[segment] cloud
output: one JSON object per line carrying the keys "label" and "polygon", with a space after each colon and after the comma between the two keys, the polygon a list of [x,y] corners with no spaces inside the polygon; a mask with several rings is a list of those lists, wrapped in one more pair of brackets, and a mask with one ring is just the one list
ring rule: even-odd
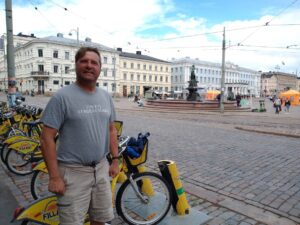
{"label": "cloud", "polygon": [[[14,2],[13,9],[13,15],[14,33],[34,34],[39,37],[54,35],[62,32],[67,38],[69,32],[78,27],[81,41],[89,36],[93,41],[112,47],[121,47],[126,51],[133,52],[140,49],[146,54],[162,59],[169,60],[173,58],[186,57],[197,58],[201,60],[217,62],[221,63],[222,49],[222,35],[223,27],[226,27],[226,60],[230,61],[243,67],[266,71],[273,70],[276,65],[284,61],[286,65],[281,65],[281,71],[292,72],[299,70],[300,61],[299,52],[300,38],[299,25],[295,26],[283,24],[300,24],[300,9],[294,8],[285,11],[277,17],[274,13],[276,8],[267,8],[259,10],[262,14],[259,18],[250,20],[223,21],[222,23],[211,26],[209,20],[198,15],[186,15],[176,8],[176,4],[171,0],[132,0],[128,1],[112,0],[108,1],[100,0],[60,0],[38,1],[25,5],[19,4],[24,1]],[[0,13],[0,20],[5,22],[5,13],[2,9]],[[0,33],[7,33],[3,24],[0,28]],[[287,49],[287,45],[298,45]],[[73,31],[71,38],[77,38]],[[269,26],[263,26],[269,21]],[[268,48],[273,46],[279,48]],[[241,46],[236,46],[239,42]]]}

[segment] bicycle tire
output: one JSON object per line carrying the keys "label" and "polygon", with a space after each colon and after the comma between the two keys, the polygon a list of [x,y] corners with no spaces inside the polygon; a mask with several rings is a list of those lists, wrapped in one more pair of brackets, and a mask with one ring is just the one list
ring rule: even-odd
{"label": "bicycle tire", "polygon": [[39,223],[27,220],[23,220],[21,224],[22,225],[39,225],[42,223]]}
{"label": "bicycle tire", "polygon": [[[21,176],[27,175],[33,173],[32,166],[30,162],[30,158],[29,160],[25,160],[23,159],[25,155],[23,154],[21,154],[16,151],[12,149],[9,149],[6,156],[5,161],[7,167],[9,171],[17,175],[23,175]],[[15,159],[16,158],[18,159]]]}
{"label": "bicycle tire", "polygon": [[0,151],[1,159],[2,162],[5,163],[5,161],[8,150],[7,144],[2,144]]}
{"label": "bicycle tire", "polygon": [[[142,202],[140,198],[135,194],[129,179],[126,180],[121,186],[117,194],[116,201],[116,208],[117,212],[125,222],[131,225],[153,225],[158,223],[166,216],[169,211],[171,204],[171,190],[169,185],[163,177],[155,173],[151,172],[144,172],[133,175],[133,181],[139,186],[139,190],[142,195],[148,197],[148,202],[146,203]],[[149,188],[149,185],[151,190],[146,191],[144,188],[141,188],[143,182],[147,182],[151,181],[145,187]]]}
{"label": "bicycle tire", "polygon": [[48,196],[52,194],[52,193],[48,191],[49,178],[49,174],[39,170],[35,170],[31,179],[31,184],[30,186],[31,194],[34,200]]}

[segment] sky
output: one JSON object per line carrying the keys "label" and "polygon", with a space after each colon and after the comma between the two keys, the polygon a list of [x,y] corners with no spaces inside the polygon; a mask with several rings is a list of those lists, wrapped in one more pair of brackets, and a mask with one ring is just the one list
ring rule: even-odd
{"label": "sky", "polygon": [[[165,60],[171,60],[185,57],[196,58],[200,60],[221,63],[222,59],[222,42],[224,35],[226,48],[224,61],[233,63],[239,66],[259,71],[278,71],[300,75],[300,0],[194,0],[77,0],[12,0],[13,14],[13,33],[34,34],[38,37],[54,36],[58,33],[63,33],[64,37],[76,39],[76,29],[79,29],[79,39],[84,40],[87,36],[93,41],[114,48],[121,47],[123,51],[130,52],[142,51],[143,54]],[[6,33],[5,12],[5,0],[0,0],[0,34]]]}

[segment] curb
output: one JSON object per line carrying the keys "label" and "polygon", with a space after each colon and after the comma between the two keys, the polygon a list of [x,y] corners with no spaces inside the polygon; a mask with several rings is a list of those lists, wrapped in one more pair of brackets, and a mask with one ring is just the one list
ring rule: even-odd
{"label": "curb", "polygon": [[300,138],[300,133],[299,135],[297,134],[286,133],[273,131],[262,130],[247,128],[243,127],[235,126],[235,129],[246,131],[259,133],[266,134],[270,134],[272,135],[283,136],[296,138]]}

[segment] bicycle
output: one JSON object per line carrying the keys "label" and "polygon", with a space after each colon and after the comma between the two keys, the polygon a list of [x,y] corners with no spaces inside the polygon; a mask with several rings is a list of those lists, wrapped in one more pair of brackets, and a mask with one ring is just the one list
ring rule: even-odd
{"label": "bicycle", "polygon": [[[118,215],[127,223],[131,225],[151,225],[159,223],[167,214],[171,206],[172,195],[170,187],[166,180],[159,174],[152,172],[144,172],[144,169],[141,165],[146,162],[148,147],[148,140],[147,140],[139,157],[134,159],[130,158],[127,153],[127,148],[126,146],[129,140],[129,136],[125,138],[121,138],[119,145],[119,161],[120,173],[111,180],[111,187],[113,195],[112,203],[115,203],[115,207]],[[21,225],[30,224],[48,224],[55,225],[59,223],[55,196],[48,196],[37,200],[30,205],[22,209],[17,209],[14,217],[16,221],[23,221]],[[89,224],[87,215],[85,224]],[[107,157],[110,162],[110,156],[108,153]],[[117,193],[115,198],[114,195],[115,191]],[[121,182],[120,187],[119,187],[120,180]]]}

